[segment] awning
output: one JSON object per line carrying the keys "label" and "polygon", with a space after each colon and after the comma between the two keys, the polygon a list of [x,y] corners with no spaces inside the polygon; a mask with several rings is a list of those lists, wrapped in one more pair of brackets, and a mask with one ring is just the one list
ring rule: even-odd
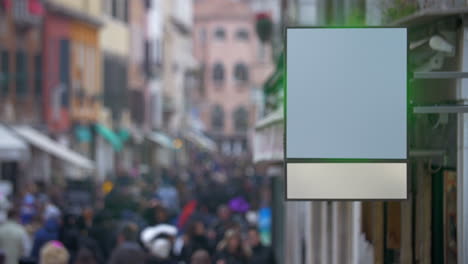
{"label": "awning", "polygon": [[257,122],[256,128],[254,136],[254,146],[253,153],[255,163],[262,162],[281,162],[284,158],[284,151],[283,147],[284,135],[283,110],[282,107],[281,107],[264,118]]}
{"label": "awning", "polygon": [[215,142],[209,138],[199,133],[191,131],[185,133],[185,138],[201,148],[211,152],[215,152],[217,150],[217,146]]}
{"label": "awning", "polygon": [[128,139],[129,141],[130,136],[130,132],[125,129],[120,129],[117,134],[119,136],[120,140],[122,143],[122,144],[126,142]]}
{"label": "awning", "polygon": [[30,127],[26,126],[21,126],[13,128],[21,137],[35,147],[40,149],[46,152],[55,157],[64,161],[81,169],[89,170],[93,170],[94,166],[93,162],[80,154],[66,147],[51,139],[45,135],[38,131],[37,131]]}
{"label": "awning", "polygon": [[170,137],[165,134],[161,132],[153,132],[146,136],[151,141],[164,147],[170,149],[174,149],[173,141]]}
{"label": "awning", "polygon": [[7,128],[0,124],[0,161],[14,161],[27,160],[30,154],[28,146],[24,141],[19,138]]}
{"label": "awning", "polygon": [[96,124],[96,131],[113,146],[115,150],[120,151],[122,148],[122,143],[119,136],[115,134],[112,130],[103,125],[99,124]]}

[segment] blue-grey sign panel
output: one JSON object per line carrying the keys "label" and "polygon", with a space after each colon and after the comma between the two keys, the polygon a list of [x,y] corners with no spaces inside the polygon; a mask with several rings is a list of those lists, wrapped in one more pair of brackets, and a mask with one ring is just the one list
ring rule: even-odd
{"label": "blue-grey sign panel", "polygon": [[405,28],[358,28],[336,29],[314,28],[288,28],[287,33],[287,97],[286,120],[286,158],[327,159],[407,159],[407,42],[407,33]]}

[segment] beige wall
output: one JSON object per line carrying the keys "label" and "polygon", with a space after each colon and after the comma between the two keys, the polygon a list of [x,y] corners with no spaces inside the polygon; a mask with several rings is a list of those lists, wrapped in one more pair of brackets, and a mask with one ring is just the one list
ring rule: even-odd
{"label": "beige wall", "polygon": [[104,22],[105,24],[100,33],[100,42],[102,50],[106,52],[110,52],[116,55],[123,56],[127,57],[129,53],[129,47],[130,35],[128,25],[124,23],[110,18],[106,18]]}

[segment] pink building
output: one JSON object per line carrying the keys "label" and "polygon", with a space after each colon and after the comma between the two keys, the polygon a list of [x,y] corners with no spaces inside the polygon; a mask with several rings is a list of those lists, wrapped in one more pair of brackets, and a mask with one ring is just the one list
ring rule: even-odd
{"label": "pink building", "polygon": [[207,132],[218,144],[223,153],[229,155],[243,155],[250,152],[250,135],[254,125],[258,102],[257,96],[261,90],[262,84],[272,69],[270,48],[260,44],[255,29],[255,15],[246,3],[233,0],[196,0],[194,8],[195,22],[193,38],[196,57],[202,66],[202,85],[199,94],[192,99]]}

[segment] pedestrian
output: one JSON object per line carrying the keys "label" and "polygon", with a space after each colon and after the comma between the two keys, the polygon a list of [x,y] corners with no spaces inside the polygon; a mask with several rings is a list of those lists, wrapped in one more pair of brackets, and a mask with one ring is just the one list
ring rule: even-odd
{"label": "pedestrian", "polygon": [[172,247],[170,239],[166,238],[158,238],[151,242],[151,244],[149,250],[150,251],[150,255],[147,260],[145,264],[174,264],[178,263],[171,253],[172,249]]}
{"label": "pedestrian", "polygon": [[238,230],[234,229],[229,229],[226,233],[223,240],[219,243],[216,254],[214,259],[216,264],[247,264],[251,253],[250,249],[243,242],[242,244],[241,236]]}
{"label": "pedestrian", "polygon": [[208,252],[204,250],[198,250],[192,255],[190,264],[211,264],[211,261],[210,256]]}
{"label": "pedestrian", "polygon": [[74,258],[78,250],[79,243],[80,237],[80,231],[77,225],[77,220],[78,216],[71,213],[66,213],[63,218],[63,223],[60,229],[59,236],[60,241],[64,244],[70,254],[71,259],[75,259]]}
{"label": "pedestrian", "polygon": [[74,264],[104,264],[105,260],[103,256],[102,251],[99,246],[99,245],[96,241],[91,238],[87,237],[82,237],[80,240],[78,250],[75,257],[74,258],[71,263]]}
{"label": "pedestrian", "polygon": [[0,199],[0,250],[3,251],[4,259],[3,263],[10,264],[17,264],[21,258],[27,256],[29,252],[30,248],[30,244],[29,237],[24,227],[19,224],[15,219],[17,217],[16,212],[14,209],[10,211],[10,214],[7,213],[11,206],[8,200],[3,196]]}
{"label": "pedestrian", "polygon": [[173,264],[177,263],[176,258],[174,254],[174,248],[175,238],[177,234],[177,228],[174,226],[166,224],[161,224],[159,225],[145,228],[141,234],[141,240],[144,245],[149,252],[149,256],[146,263],[149,264]]}
{"label": "pedestrian", "polygon": [[39,257],[40,249],[48,242],[54,240],[58,240],[59,238],[59,223],[58,219],[54,218],[49,218],[44,224],[42,228],[39,229],[36,233],[34,237],[34,241],[32,250],[31,255],[33,258],[38,259]]}
{"label": "pedestrian", "polygon": [[140,245],[137,241],[139,232],[138,227],[135,223],[124,223],[118,233],[117,240],[117,246],[112,252],[110,257],[109,264],[123,264],[130,263],[141,264],[145,262],[145,254],[143,250]]}
{"label": "pedestrian", "polygon": [[214,259],[216,263],[229,264],[238,264],[247,263],[248,260],[251,254],[251,251],[247,244],[243,243],[241,235],[241,231],[239,227],[233,227],[225,232],[223,239],[219,242],[216,248],[216,251],[214,255]]}
{"label": "pedestrian", "polygon": [[217,214],[218,219],[215,222],[213,228],[216,234],[216,243],[218,243],[223,239],[225,232],[229,229],[234,228],[235,224],[231,219],[231,212],[229,208],[225,205],[222,205],[218,207]]}
{"label": "pedestrian", "polygon": [[275,258],[273,252],[270,247],[266,246],[263,245],[260,239],[260,235],[258,229],[255,227],[250,227],[248,233],[248,238],[249,246],[251,247],[252,251],[252,255],[249,261],[249,264],[275,264]]}
{"label": "pedestrian", "polygon": [[180,255],[180,259],[185,262],[190,263],[191,256],[198,250],[204,250],[208,252],[212,252],[212,246],[209,240],[206,235],[205,228],[203,222],[199,220],[195,220],[190,224],[184,237],[184,244],[181,251]]}
{"label": "pedestrian", "polygon": [[40,259],[39,263],[42,264],[68,264],[69,262],[70,256],[68,252],[61,242],[57,241],[51,241],[49,242],[48,242],[41,248],[40,253]]}
{"label": "pedestrian", "polygon": [[99,247],[102,252],[104,258],[107,259],[110,255],[111,251],[114,249],[116,242],[115,230],[118,228],[116,222],[112,217],[112,213],[105,209],[97,213],[93,221],[93,225],[89,233],[89,237],[96,241],[98,243]]}

